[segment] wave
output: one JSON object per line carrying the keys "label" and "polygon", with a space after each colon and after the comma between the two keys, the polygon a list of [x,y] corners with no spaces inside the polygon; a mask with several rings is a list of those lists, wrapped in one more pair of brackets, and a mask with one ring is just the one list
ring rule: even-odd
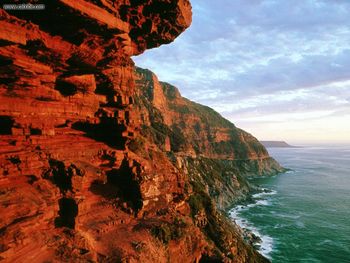
{"label": "wave", "polygon": [[252,195],[253,200],[254,199],[258,199],[262,198],[266,196],[271,196],[277,194],[277,191],[264,188],[261,189],[262,192],[257,193]]}
{"label": "wave", "polygon": [[289,170],[284,173],[286,174],[293,174],[297,172],[294,170]]}
{"label": "wave", "polygon": [[259,252],[267,258],[271,259],[270,254],[273,250],[274,242],[273,238],[267,235],[262,234],[259,229],[252,224],[247,220],[241,217],[240,214],[243,211],[245,211],[253,207],[260,206],[268,206],[272,204],[268,198],[278,193],[277,191],[264,188],[262,188],[260,192],[252,195],[254,202],[246,205],[240,205],[232,209],[229,213],[230,217],[242,230],[244,238],[248,240],[252,245],[256,247]]}
{"label": "wave", "polygon": [[230,212],[230,216],[235,223],[242,229],[244,238],[247,239],[247,236],[253,236],[255,241],[250,240],[250,241],[254,247],[255,246],[260,253],[266,257],[270,259],[271,259],[270,254],[273,250],[274,242],[273,238],[267,235],[265,235],[261,234],[259,230],[255,227],[247,220],[239,216],[239,211],[242,209],[234,209],[234,210]]}

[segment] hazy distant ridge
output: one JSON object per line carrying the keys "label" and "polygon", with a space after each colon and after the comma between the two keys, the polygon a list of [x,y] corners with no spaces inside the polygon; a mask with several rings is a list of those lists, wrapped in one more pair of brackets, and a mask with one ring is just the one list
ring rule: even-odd
{"label": "hazy distant ridge", "polygon": [[297,146],[295,146],[290,145],[284,141],[260,141],[260,143],[264,145],[266,147],[271,147],[288,148],[292,148]]}

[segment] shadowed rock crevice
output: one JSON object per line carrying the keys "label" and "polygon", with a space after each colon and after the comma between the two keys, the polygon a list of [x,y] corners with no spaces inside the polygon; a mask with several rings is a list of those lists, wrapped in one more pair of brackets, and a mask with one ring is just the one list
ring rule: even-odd
{"label": "shadowed rock crevice", "polygon": [[30,134],[33,135],[42,135],[42,130],[37,128],[30,128]]}
{"label": "shadowed rock crevice", "polygon": [[[11,59],[1,56],[0,57],[0,67],[3,67],[11,65],[13,62]],[[1,44],[0,46],[1,48]]]}
{"label": "shadowed rock crevice", "polygon": [[123,160],[121,167],[118,169],[113,169],[107,173],[107,179],[108,183],[113,185],[117,187],[119,192],[119,195],[123,204],[124,202],[126,206],[131,208],[135,212],[139,211],[142,207],[142,197],[139,183],[136,176],[134,169],[137,169],[138,166],[130,167],[127,160]]}
{"label": "shadowed rock crevice", "polygon": [[113,97],[115,93],[114,88],[113,82],[104,74],[100,72],[96,74],[95,73],[96,81],[96,93],[99,94],[107,95],[109,97]]}
{"label": "shadowed rock crevice", "polygon": [[130,167],[129,160],[124,159],[119,169],[112,169],[106,172],[107,181],[102,181],[96,180],[91,183],[89,190],[93,193],[113,202],[115,206],[128,213],[135,214],[142,209],[143,205],[142,197],[139,180],[137,179],[137,175],[140,171],[139,163],[133,163]]}
{"label": "shadowed rock crevice", "polygon": [[222,260],[218,257],[213,256],[211,257],[207,255],[203,255],[200,260],[199,263],[222,263]]}
{"label": "shadowed rock crevice", "polygon": [[50,168],[43,174],[43,178],[47,179],[51,181],[60,189],[61,193],[65,195],[68,191],[72,192],[73,191],[72,182],[72,177],[75,176],[81,177],[84,176],[84,171],[80,169],[76,166],[73,164],[68,165],[70,166],[66,166],[64,162],[58,160],[52,159],[50,159],[49,162]]}
{"label": "shadowed rock crevice", "polygon": [[9,116],[0,116],[0,135],[11,135],[12,133],[12,128],[14,124],[14,119]]}
{"label": "shadowed rock crevice", "polygon": [[63,67],[64,65],[61,60],[61,55],[57,53],[53,54],[51,53],[49,48],[47,47],[43,41],[39,39],[34,39],[36,40],[30,40],[26,42],[25,49],[27,50],[27,54],[32,57],[46,65],[49,65],[55,68]]}
{"label": "shadowed rock crevice", "polygon": [[50,179],[60,190],[63,193],[67,192],[68,190],[72,190],[72,180],[71,182],[72,175],[68,173],[67,173],[65,165],[62,161],[52,159],[48,161],[51,168],[44,174],[44,178]]}
{"label": "shadowed rock crevice", "polygon": [[8,13],[12,14],[22,19],[29,20],[36,24],[39,24],[41,29],[46,32],[63,37],[67,41],[79,45],[83,42],[90,33],[98,35],[103,35],[107,38],[113,36],[106,26],[99,24],[95,21],[84,16],[79,12],[74,10],[66,5],[61,3],[61,1],[43,1],[45,4],[45,12],[26,10],[26,12],[21,12],[8,10]]}
{"label": "shadowed rock crevice", "polygon": [[78,130],[85,132],[87,137],[95,139],[95,140],[103,142],[112,147],[119,150],[124,150],[127,139],[122,136],[122,134],[126,129],[126,127],[117,123],[115,119],[104,118],[106,119],[101,119],[101,123],[97,124],[94,124],[86,122],[77,122],[72,125],[72,128]]}
{"label": "shadowed rock crevice", "polygon": [[67,82],[63,80],[58,79],[56,82],[55,89],[59,91],[63,96],[72,96],[76,94],[77,92],[77,88],[74,84]]}
{"label": "shadowed rock crevice", "polygon": [[78,214],[78,206],[73,198],[61,198],[59,201],[59,210],[58,215],[59,215],[55,220],[55,226],[58,227],[67,227],[73,229],[75,228],[75,219]]}

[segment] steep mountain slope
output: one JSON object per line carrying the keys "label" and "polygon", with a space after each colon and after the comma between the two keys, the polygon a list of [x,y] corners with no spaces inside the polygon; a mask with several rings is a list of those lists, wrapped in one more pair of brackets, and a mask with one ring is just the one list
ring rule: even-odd
{"label": "steep mountain slope", "polygon": [[226,208],[238,200],[246,197],[246,194],[250,191],[250,187],[245,178],[251,176],[275,175],[284,169],[272,158],[268,154],[264,146],[253,136],[238,128],[209,107],[198,104],[182,97],[177,88],[167,83],[159,82],[156,76],[149,70],[137,68],[135,74],[137,90],[139,94],[136,101],[139,107],[143,125],[142,134],[148,141],[152,141],[167,153],[177,167],[190,176],[190,180],[206,191],[214,199],[220,208]]}
{"label": "steep mountain slope", "polygon": [[[239,229],[224,217],[210,198],[215,194],[208,188],[215,180],[215,190],[221,187],[230,191],[229,195],[234,196],[245,188],[243,176],[257,172],[261,174],[276,170],[263,147],[259,146],[252,137],[237,129],[226,121],[212,130],[211,123],[222,119],[216,114],[195,105],[201,113],[192,115],[199,131],[193,133],[173,118],[171,110],[159,116],[163,100],[169,101],[172,93],[155,93],[153,98],[141,96],[140,82],[135,86],[134,64],[130,56],[140,54],[147,48],[152,48],[172,41],[191,24],[191,7],[188,0],[125,0],[117,1],[103,0],[42,1],[46,6],[45,11],[5,11],[0,8],[0,261],[8,262],[190,262],[214,260],[228,262],[267,262],[251,246],[242,240]],[[214,173],[221,170],[228,159],[229,163],[224,177]],[[239,183],[233,189],[230,182],[226,185],[222,179]],[[202,175],[203,169],[212,169],[213,173]],[[139,103],[135,104],[141,98],[145,99],[143,106]],[[229,146],[220,140],[226,136]],[[191,135],[194,141],[182,138]],[[209,134],[214,139],[207,141]]]}

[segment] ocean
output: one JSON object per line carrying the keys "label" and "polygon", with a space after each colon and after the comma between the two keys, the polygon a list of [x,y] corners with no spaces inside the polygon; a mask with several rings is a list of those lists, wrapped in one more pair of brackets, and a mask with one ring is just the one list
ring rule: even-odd
{"label": "ocean", "polygon": [[256,178],[249,180],[254,184],[260,186],[263,191],[254,195],[252,203],[238,206],[230,211],[231,218],[242,227],[249,230],[261,239],[259,251],[275,263],[301,262],[310,263],[350,263],[350,147],[313,147],[298,148],[268,148],[269,153],[283,166],[292,170],[282,174],[268,178]]}

